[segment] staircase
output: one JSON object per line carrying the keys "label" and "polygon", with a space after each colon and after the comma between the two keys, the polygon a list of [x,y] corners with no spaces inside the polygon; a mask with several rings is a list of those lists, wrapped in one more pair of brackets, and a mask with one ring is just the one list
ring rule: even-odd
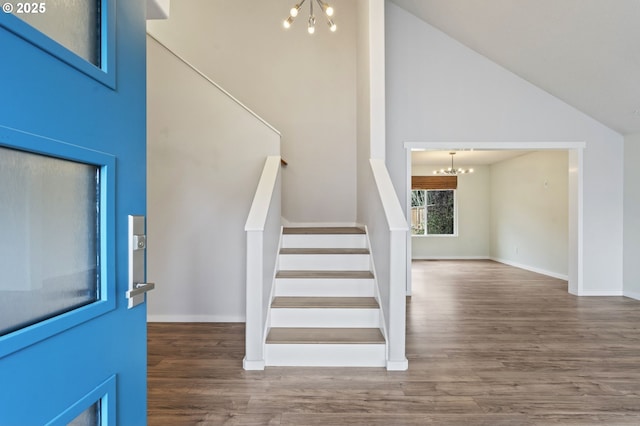
{"label": "staircase", "polygon": [[381,331],[382,315],[376,296],[375,283],[366,235],[362,228],[284,228],[273,298],[270,308],[270,327],[265,344],[265,361],[267,366],[309,366],[382,367],[386,366],[386,341]]}

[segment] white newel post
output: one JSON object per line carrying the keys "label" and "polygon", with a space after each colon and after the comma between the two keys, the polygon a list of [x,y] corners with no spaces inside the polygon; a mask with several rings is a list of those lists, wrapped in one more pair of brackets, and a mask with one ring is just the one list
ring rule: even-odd
{"label": "white newel post", "polygon": [[408,362],[405,349],[406,304],[406,243],[407,233],[406,229],[398,230],[391,229],[390,232],[390,266],[389,270],[390,280],[390,292],[389,303],[390,307],[389,326],[389,350],[387,366],[387,370],[396,371],[403,371],[408,369]]}
{"label": "white newel post", "polygon": [[263,331],[262,305],[263,294],[263,285],[262,281],[263,273],[263,231],[253,230],[247,231],[246,302],[245,355],[243,362],[243,366],[245,370],[261,370],[265,369],[264,350],[262,335]]}

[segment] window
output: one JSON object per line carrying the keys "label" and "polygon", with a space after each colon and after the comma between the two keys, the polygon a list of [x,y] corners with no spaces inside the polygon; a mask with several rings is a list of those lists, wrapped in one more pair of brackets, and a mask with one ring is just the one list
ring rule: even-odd
{"label": "window", "polygon": [[456,225],[455,194],[455,190],[448,189],[446,190],[413,190],[411,202],[411,225],[412,235],[457,235]]}

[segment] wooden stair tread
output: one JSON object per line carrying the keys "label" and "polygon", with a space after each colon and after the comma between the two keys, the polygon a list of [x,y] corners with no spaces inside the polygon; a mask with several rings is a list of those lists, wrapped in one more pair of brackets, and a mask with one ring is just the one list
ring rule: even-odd
{"label": "wooden stair tread", "polygon": [[319,270],[282,270],[277,272],[276,278],[301,279],[373,279],[375,275],[370,271],[341,271]]}
{"label": "wooden stair tread", "polygon": [[320,308],[325,309],[329,308],[338,309],[378,309],[379,305],[375,298],[371,297],[275,297],[272,302],[271,307],[275,309],[280,308],[284,308],[295,309],[300,308],[304,309],[311,308]]}
{"label": "wooden stair tread", "polygon": [[314,234],[319,235],[352,234],[365,234],[365,230],[361,228],[357,227],[285,227],[283,230],[283,234],[296,235]]}
{"label": "wooden stair tread", "polygon": [[344,255],[357,254],[369,255],[369,250],[365,248],[283,248],[280,250],[280,254],[291,254],[310,255],[321,254],[319,255],[332,254]]}
{"label": "wooden stair tread", "polygon": [[385,339],[381,332],[378,328],[271,328],[266,340],[266,344],[385,344]]}

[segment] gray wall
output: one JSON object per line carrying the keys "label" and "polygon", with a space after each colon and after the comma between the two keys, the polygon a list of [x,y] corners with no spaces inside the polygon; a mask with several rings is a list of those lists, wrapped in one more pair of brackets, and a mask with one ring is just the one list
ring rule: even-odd
{"label": "gray wall", "polygon": [[584,151],[583,236],[583,294],[622,294],[623,142],[622,136],[478,54],[388,1],[386,10],[387,136],[387,163],[398,194],[405,197],[408,193],[406,182],[407,168],[404,142],[450,142],[454,149],[456,142],[477,142],[478,149],[485,142],[503,141],[528,146],[540,142],[583,142],[587,145]]}
{"label": "gray wall", "polygon": [[148,37],[148,201],[148,278],[157,282],[157,288],[149,294],[148,313],[150,321],[243,321],[245,316],[246,240],[244,228],[254,194],[267,156],[279,154],[279,135],[154,41]]}
{"label": "gray wall", "polygon": [[568,275],[568,153],[564,151],[540,151],[491,165],[491,257],[499,261],[565,279]]}
{"label": "gray wall", "polygon": [[148,31],[191,63],[282,132],[282,155],[290,164],[283,172],[283,217],[291,222],[355,223],[356,219],[356,58],[357,1],[342,1],[335,5],[335,20],[339,29],[333,34],[319,17],[314,36],[307,35],[308,1],[303,7],[298,18],[290,29],[285,31],[281,25],[295,2],[289,0],[249,1],[227,0],[174,0],[171,5],[171,18],[165,21],[149,21]]}

